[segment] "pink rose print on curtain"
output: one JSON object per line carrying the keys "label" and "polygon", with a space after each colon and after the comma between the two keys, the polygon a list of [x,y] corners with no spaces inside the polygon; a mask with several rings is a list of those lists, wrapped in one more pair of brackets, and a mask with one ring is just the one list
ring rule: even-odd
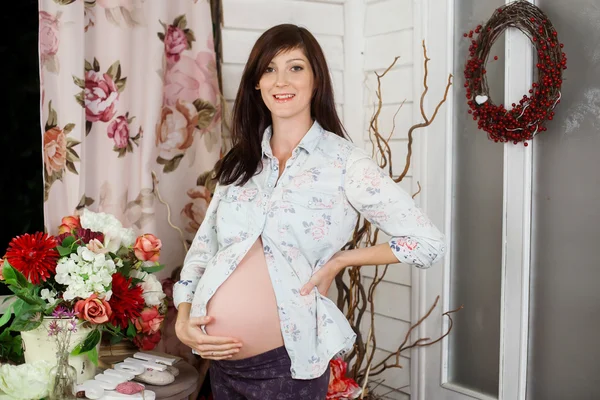
{"label": "pink rose print on curtain", "polygon": [[205,187],[200,185],[200,187],[189,189],[186,194],[191,198],[191,202],[186,204],[181,212],[182,216],[190,220],[185,229],[191,233],[196,233],[204,219],[207,209],[211,199],[211,192]]}
{"label": "pink rose print on curtain", "polygon": [[[159,152],[157,163],[163,165],[163,172],[172,172],[177,168],[187,149],[193,144],[194,135],[198,130],[201,134],[208,133],[215,125],[215,121],[220,120],[220,107],[216,106],[219,96],[216,75],[216,66],[214,55],[209,52],[199,52],[195,59],[182,53],[187,50],[191,50],[193,43],[196,39],[193,31],[187,28],[187,21],[185,15],[180,15],[168,26],[161,21],[164,31],[156,33],[164,45],[164,54],[166,69],[164,76],[165,82],[161,119],[157,125],[156,136],[156,142]],[[210,142],[206,146],[210,148]]]}
{"label": "pink rose print on curtain", "polygon": [[58,18],[61,15],[54,16],[44,11],[39,11],[39,48],[41,64],[49,71],[55,73],[59,73],[59,62],[56,56],[58,51],[60,42],[59,35],[60,34]]}
{"label": "pink rose print on curtain", "polygon": [[129,27],[132,27],[143,24],[144,20],[143,7],[142,3],[146,0],[85,0],[86,6],[86,12],[94,11],[93,9],[96,5],[104,9],[105,16],[108,21],[117,26],[124,24]]}
{"label": "pink rose print on curtain", "polygon": [[156,162],[163,165],[163,172],[172,172],[177,168],[186,151],[193,143],[193,136],[197,129],[207,123],[208,118],[212,118],[215,110],[212,105],[197,99],[194,103],[178,100],[174,107],[164,106],[161,112],[161,117],[156,129],[156,145],[159,149],[159,155]]}
{"label": "pink rose print on curtain", "polygon": [[105,73],[100,72],[100,65],[95,57],[92,63],[85,61],[85,78],[83,79],[73,76],[74,83],[83,90],[75,96],[79,104],[86,109],[86,136],[91,130],[93,122],[109,122],[115,114],[119,99],[119,95],[125,88],[127,77],[121,77],[121,66],[119,61],[114,62]]}
{"label": "pink rose print on curtain", "polygon": [[56,111],[53,108],[50,100],[48,104],[48,116],[43,137],[43,148],[44,180],[45,184],[44,191],[44,201],[48,200],[48,194],[53,183],[57,180],[62,180],[66,168],[73,173],[78,174],[75,163],[80,161],[79,154],[72,148],[81,143],[80,142],[67,136],[76,125],[72,123],[67,124],[61,129],[58,124],[58,119]]}
{"label": "pink rose print on curtain", "polygon": [[96,16],[96,9],[95,11],[96,0],[84,0],[84,31],[87,32],[89,28],[95,26]]}
{"label": "pink rose print on curtain", "polygon": [[137,146],[139,146],[139,141],[142,136],[143,131],[141,127],[140,127],[136,136],[132,137],[130,135],[130,125],[135,117],[129,117],[129,113],[124,114],[115,118],[109,125],[107,129],[107,134],[109,138],[114,140],[114,145],[113,150],[118,153],[119,158],[124,156],[128,152],[133,152],[133,143]]}
{"label": "pink rose print on curtain", "polygon": [[188,50],[192,48],[192,43],[196,40],[192,30],[187,28],[187,21],[185,15],[181,15],[176,17],[171,25],[167,25],[161,21],[159,21],[164,28],[164,32],[158,32],[157,34],[159,38],[164,44],[164,48],[167,64],[171,65],[179,61],[182,52],[187,49]]}

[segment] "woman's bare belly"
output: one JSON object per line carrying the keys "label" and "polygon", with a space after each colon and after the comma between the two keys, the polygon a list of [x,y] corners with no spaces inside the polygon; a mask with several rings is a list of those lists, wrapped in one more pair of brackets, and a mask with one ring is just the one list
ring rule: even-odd
{"label": "woman's bare belly", "polygon": [[232,359],[247,358],[265,352],[283,345],[280,324],[274,291],[268,271],[261,238],[259,238],[254,244],[232,274],[217,290],[210,300],[207,306],[207,314],[215,319],[205,327],[207,334],[214,336],[223,336],[236,338],[242,341],[242,346],[239,352]]}

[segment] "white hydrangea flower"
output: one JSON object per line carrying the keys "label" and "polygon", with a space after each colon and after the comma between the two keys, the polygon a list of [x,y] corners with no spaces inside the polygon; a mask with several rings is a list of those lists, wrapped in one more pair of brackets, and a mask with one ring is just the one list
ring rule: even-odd
{"label": "white hydrangea flower", "polygon": [[48,289],[42,289],[40,292],[40,297],[41,299],[46,301],[51,305],[52,305],[57,302],[56,297],[57,293],[55,291],[51,291]]}
{"label": "white hydrangea flower", "polygon": [[25,400],[45,398],[48,394],[48,383],[50,380],[49,372],[53,365],[47,361],[35,361],[37,362],[23,364],[16,366],[5,364],[0,366],[0,390],[12,398]]}
{"label": "white hydrangea flower", "polygon": [[55,279],[57,283],[66,285],[67,288],[62,297],[66,300],[72,300],[76,298],[87,298],[94,293],[101,294],[106,293],[112,281],[112,276],[116,271],[116,266],[113,260],[107,254],[98,254],[84,247],[78,247],[77,253],[73,253],[68,257],[63,257],[58,261]]}

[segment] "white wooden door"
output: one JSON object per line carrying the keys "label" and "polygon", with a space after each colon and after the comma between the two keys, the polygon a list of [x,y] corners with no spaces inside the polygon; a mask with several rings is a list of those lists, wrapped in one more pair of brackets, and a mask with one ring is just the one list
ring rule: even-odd
{"label": "white wooden door", "polygon": [[[478,381],[473,385],[465,385],[453,372],[453,365],[459,365],[461,358],[478,357],[464,348],[459,351],[452,347],[452,336],[433,346],[414,350],[412,366],[412,397],[421,400],[503,399],[508,400],[524,400],[526,388],[530,244],[532,153],[533,142],[529,146],[493,143],[498,151],[498,224],[497,243],[491,243],[497,250],[497,274],[497,296],[498,324],[494,329],[498,337],[497,347],[491,349],[495,366],[492,390],[480,390]],[[433,125],[428,128],[421,145],[422,166],[427,185],[422,192],[421,205],[438,226],[444,227],[449,242],[448,253],[444,260],[430,269],[413,274],[413,312],[413,321],[421,317],[439,294],[442,303],[413,337],[438,338],[448,327],[448,320],[442,317],[442,312],[455,307],[452,303],[455,274],[461,267],[454,252],[459,247],[465,248],[465,236],[456,233],[456,225],[464,221],[457,219],[458,200],[464,183],[459,184],[461,176],[457,175],[456,118],[465,119],[461,123],[466,124],[468,115],[458,102],[466,102],[462,74],[466,54],[459,52],[456,46],[457,36],[487,19],[501,0],[414,0],[416,25],[422,28],[416,30],[415,38],[424,37],[430,60],[428,70],[429,92],[424,107],[431,112],[441,97],[449,73],[455,74],[452,92]],[[504,93],[504,105],[517,101],[531,87],[532,53],[528,39],[518,32],[508,31],[504,36],[504,54],[498,54],[504,63],[503,71],[504,83],[496,94],[500,96]],[[459,27],[459,22],[472,19],[456,13],[471,13],[474,7],[487,8],[486,18],[468,21],[472,26]],[[464,305],[466,314],[478,306],[478,297]],[[415,89],[422,84],[423,73],[421,69],[421,76],[415,76]],[[478,328],[475,322],[468,326],[461,326],[462,331]],[[420,46],[419,42],[415,48],[415,60],[419,60]],[[467,189],[484,191],[489,189],[480,183],[479,187]],[[474,158],[474,166],[487,161]],[[481,317],[484,321],[486,312],[484,308]],[[479,297],[483,303],[486,293]],[[489,324],[480,328],[490,330]],[[478,204],[482,211],[486,204]],[[487,135],[479,130],[479,135]]]}

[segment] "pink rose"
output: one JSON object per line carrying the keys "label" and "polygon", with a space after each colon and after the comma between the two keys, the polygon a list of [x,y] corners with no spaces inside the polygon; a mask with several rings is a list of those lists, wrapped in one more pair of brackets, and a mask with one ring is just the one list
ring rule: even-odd
{"label": "pink rose", "polygon": [[103,299],[98,298],[97,294],[93,294],[87,300],[79,300],[75,305],[74,310],[78,313],[80,318],[95,324],[101,324],[107,322],[112,313],[112,310],[108,302]]}
{"label": "pink rose", "polygon": [[134,343],[140,350],[145,351],[150,351],[154,349],[161,339],[161,333],[162,332],[158,331],[154,333],[149,335],[137,335],[134,339]]}
{"label": "pink rose", "polygon": [[42,61],[57,53],[59,45],[59,34],[58,21],[56,17],[44,11],[39,11],[39,45]]}
{"label": "pink rose", "polygon": [[127,147],[129,139],[129,125],[126,116],[119,116],[114,120],[110,123],[107,129],[107,133],[109,138],[114,139],[115,147],[120,149]]}
{"label": "pink rose", "polygon": [[44,133],[43,140],[43,147],[44,161],[47,173],[51,175],[55,172],[59,172],[63,170],[66,163],[67,143],[66,136],[63,131],[63,130],[57,127],[53,127]]}
{"label": "pink rose", "polygon": [[152,307],[144,309],[138,318],[134,322],[134,324],[138,333],[152,334],[159,331],[164,320],[164,315],[161,315],[156,307]]}
{"label": "pink rose", "polygon": [[173,64],[179,61],[181,53],[188,47],[187,39],[183,30],[173,25],[169,25],[164,40],[165,54],[168,62]]}
{"label": "pink rose", "polygon": [[70,233],[74,230],[80,228],[81,228],[80,220],[79,216],[66,216],[68,217],[63,217],[61,221],[61,224],[58,229],[58,233],[61,234],[66,233]]}
{"label": "pink rose", "polygon": [[167,70],[165,77],[165,85],[164,89],[165,103],[170,106],[175,105],[178,100],[183,100],[191,103],[197,99],[201,99],[210,103],[218,108],[219,89],[218,84],[215,57],[213,52],[200,52],[196,55],[196,59],[182,55],[177,63]]}
{"label": "pink rose", "polygon": [[115,115],[115,108],[119,98],[119,93],[113,80],[109,75],[91,70],[86,72],[85,77],[85,83],[84,100],[86,111],[86,120],[93,122],[101,121],[108,122]]}
{"label": "pink rose", "polygon": [[340,358],[330,360],[330,377],[326,399],[326,400],[339,399],[355,399],[360,395],[361,389],[353,379],[346,377],[347,363]]}
{"label": "pink rose", "polygon": [[160,251],[162,245],[161,240],[157,238],[151,234],[144,234],[136,239],[134,246],[134,252],[136,256],[139,260],[155,262],[159,259]]}
{"label": "pink rose", "polygon": [[3,269],[4,259],[0,259],[0,281],[3,281],[4,280],[3,273]]}
{"label": "pink rose", "polygon": [[187,232],[195,233],[199,228],[205,216],[208,205],[211,199],[209,190],[203,186],[187,190],[187,194],[192,200],[192,202],[186,204],[181,213],[183,215],[191,220],[186,228]]}

